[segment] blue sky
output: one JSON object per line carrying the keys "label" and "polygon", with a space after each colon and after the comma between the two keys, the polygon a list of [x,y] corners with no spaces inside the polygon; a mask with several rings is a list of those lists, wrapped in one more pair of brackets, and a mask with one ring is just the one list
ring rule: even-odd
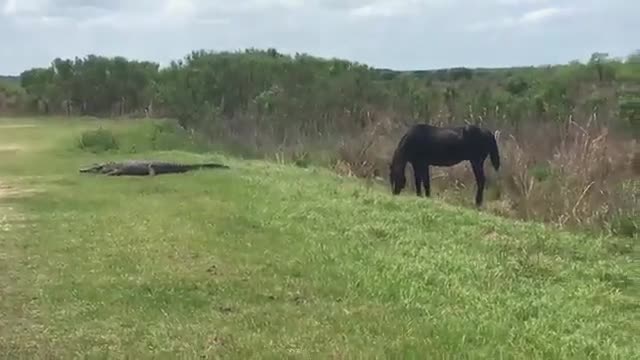
{"label": "blue sky", "polygon": [[322,57],[337,57],[363,62],[373,66],[397,69],[428,69],[458,66],[485,67],[551,64],[586,59],[594,52],[607,52],[614,56],[625,56],[640,47],[640,20],[640,1],[632,0],[130,0],[0,0],[0,74],[15,74],[35,66],[47,66],[53,58],[83,56],[88,54],[117,55],[166,63],[173,59],[178,59],[195,49],[233,50],[249,47],[263,48],[272,47],[286,53],[305,52]]}

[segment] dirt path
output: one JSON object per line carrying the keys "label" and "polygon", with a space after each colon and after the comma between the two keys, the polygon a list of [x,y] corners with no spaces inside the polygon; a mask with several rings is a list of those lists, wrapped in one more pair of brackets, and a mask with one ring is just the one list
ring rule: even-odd
{"label": "dirt path", "polygon": [[[18,242],[19,231],[25,227],[30,226],[30,218],[16,207],[16,200],[31,195],[36,191],[29,186],[21,185],[21,179],[10,174],[1,174],[0,179],[0,351],[4,355],[11,349],[22,346],[21,334],[26,332],[32,319],[28,295],[25,291],[24,283],[29,281],[24,279],[19,270],[27,257]],[[14,138],[4,137],[0,141],[0,161],[18,156],[27,149],[27,144],[16,142]],[[0,131],[4,135],[11,132],[5,129],[13,128],[32,127],[28,125],[12,125],[0,124]],[[9,138],[11,142],[5,141]]]}
{"label": "dirt path", "polygon": [[5,352],[21,344],[19,333],[23,333],[28,328],[26,324],[31,321],[29,314],[29,303],[25,295],[23,283],[19,268],[25,259],[25,255],[18,245],[15,237],[20,228],[28,226],[28,220],[26,216],[13,206],[13,198],[24,196],[24,191],[16,186],[6,184],[0,177],[0,351]]}
{"label": "dirt path", "polygon": [[2,154],[13,153],[13,154],[17,153],[23,149],[19,144],[0,144],[0,154]]}
{"label": "dirt path", "polygon": [[[17,227],[26,224],[26,217],[12,206],[13,200],[20,197],[27,196],[34,192],[34,189],[26,188],[19,185],[19,181],[14,180],[8,180],[0,175],[0,239],[2,234],[11,231]],[[9,153],[19,153],[27,149],[25,144],[12,142],[8,143],[0,143],[0,155],[7,156],[15,156]],[[0,243],[0,261],[7,263],[9,255],[9,243]],[[0,129],[30,127],[36,126],[28,124],[0,124]]]}
{"label": "dirt path", "polygon": [[26,218],[5,201],[11,198],[23,196],[33,192],[33,190],[28,190],[16,188],[15,186],[8,185],[2,182],[0,178],[0,232],[10,230],[13,224],[23,222]]}
{"label": "dirt path", "polygon": [[32,128],[37,126],[33,124],[0,124],[0,129],[4,129],[21,128]]}
{"label": "dirt path", "polygon": [[[14,185],[10,185],[0,177],[0,209],[4,198],[18,196],[29,192],[17,187]],[[26,150],[26,145],[19,143],[0,143],[0,155],[8,155],[2,153],[17,153]],[[0,124],[0,129],[7,128],[32,127],[35,125],[29,125],[25,124],[21,125],[6,125]],[[2,215],[2,212],[0,212],[0,220]]]}

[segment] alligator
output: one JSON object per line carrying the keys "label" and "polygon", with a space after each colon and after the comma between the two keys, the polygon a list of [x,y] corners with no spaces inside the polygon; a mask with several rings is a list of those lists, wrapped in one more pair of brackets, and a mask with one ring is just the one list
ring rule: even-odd
{"label": "alligator", "polygon": [[111,161],[94,165],[80,169],[80,173],[89,173],[104,174],[108,176],[144,176],[148,175],[153,176],[161,174],[174,173],[184,173],[188,171],[206,168],[215,168],[228,169],[229,167],[225,165],[216,163],[190,164],[184,164],[169,162],[150,160],[125,160],[127,161],[117,162]]}

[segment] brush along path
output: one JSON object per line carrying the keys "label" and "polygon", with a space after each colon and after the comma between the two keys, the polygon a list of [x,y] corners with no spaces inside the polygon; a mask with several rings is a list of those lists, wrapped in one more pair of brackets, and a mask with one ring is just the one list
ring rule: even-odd
{"label": "brush along path", "polygon": [[[15,142],[14,135],[6,129],[16,130],[30,127],[17,124],[10,126],[0,123],[0,293],[0,353],[4,356],[11,356],[13,347],[10,339],[19,339],[21,346],[28,342],[37,341],[38,335],[34,333],[42,329],[38,324],[31,322],[33,311],[37,311],[37,307],[32,305],[33,290],[25,275],[26,270],[24,265],[27,260],[21,235],[29,231],[28,227],[32,219],[30,214],[24,214],[18,205],[21,199],[34,195],[38,192],[28,184],[22,184],[21,179],[10,175],[2,168],[16,162],[20,156],[30,151],[29,143]],[[28,338],[23,337],[26,333]]]}
{"label": "brush along path", "polygon": [[[322,170],[297,168],[253,161],[228,161],[231,171],[195,172],[173,177],[131,178],[82,177],[75,170],[88,156],[55,157],[44,150],[31,160],[40,166],[38,185],[48,191],[20,201],[21,208],[37,217],[36,227],[12,230],[11,242],[22,252],[21,263],[11,264],[21,279],[20,292],[35,295],[29,301],[32,311],[23,316],[23,332],[3,334],[1,352],[22,355],[138,357],[311,358],[442,358],[446,357],[550,359],[557,358],[636,358],[640,353],[638,280],[633,261],[638,254],[629,241],[552,231],[540,225],[520,223],[411,196],[392,198],[387,189],[370,189],[353,180],[340,178]],[[188,162],[202,161],[210,156],[174,153]],[[28,161],[5,166],[15,172],[27,172]],[[23,299],[16,297],[4,300],[12,310]]]}

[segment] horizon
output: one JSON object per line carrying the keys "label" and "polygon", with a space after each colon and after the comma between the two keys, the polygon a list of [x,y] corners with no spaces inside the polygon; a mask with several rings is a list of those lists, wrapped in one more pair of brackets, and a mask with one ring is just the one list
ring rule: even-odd
{"label": "horizon", "polygon": [[[336,59],[366,65],[373,69],[380,71],[403,72],[431,72],[463,68],[476,71],[485,70],[502,70],[524,68],[535,68],[551,66],[560,66],[569,64],[570,62],[577,61],[583,64],[587,63],[591,55],[595,53],[604,53],[596,50],[592,52],[587,56],[577,59],[572,59],[564,62],[552,63],[528,64],[522,64],[495,66],[478,66],[478,67],[463,65],[459,65],[435,68],[417,68],[403,69],[374,66],[365,62],[351,59],[332,56],[324,56],[296,51],[288,52],[284,52],[276,48],[275,50],[280,54],[287,56],[294,56],[298,53],[326,60]],[[57,56],[64,60],[66,59],[85,58],[90,55],[100,56],[109,58],[118,57],[122,57],[130,61],[146,61],[159,64],[160,69],[167,67],[171,61],[175,61],[183,59],[193,51],[220,52],[229,52],[244,51],[250,48],[245,48],[241,49],[193,49],[186,53],[182,56],[165,62],[161,62],[153,59],[148,59],[124,56],[125,55],[92,53],[65,57]],[[47,62],[37,66],[26,68],[16,73],[4,73],[0,72],[0,77],[14,77],[19,78],[22,72],[35,68],[48,68],[56,57],[53,57]],[[608,54],[609,58],[614,59],[623,60],[628,56],[640,50],[633,50],[626,54]],[[255,48],[255,50],[265,51],[268,48]]]}
{"label": "horizon", "polygon": [[616,57],[632,53],[639,45],[633,42],[640,34],[634,14],[640,13],[640,4],[622,0],[487,0],[481,3],[469,0],[242,0],[233,2],[194,0],[173,0],[124,2],[117,0],[0,0],[0,33],[4,40],[0,53],[0,73],[13,75],[35,67],[47,67],[55,57],[68,58],[90,54],[153,61],[162,65],[181,58],[193,49],[210,49],[218,51],[252,48],[274,48],[283,53],[306,53],[317,57],[346,59],[376,68],[399,71],[432,70],[461,67],[472,68],[505,68],[563,64],[588,58],[594,52],[608,53]]}

